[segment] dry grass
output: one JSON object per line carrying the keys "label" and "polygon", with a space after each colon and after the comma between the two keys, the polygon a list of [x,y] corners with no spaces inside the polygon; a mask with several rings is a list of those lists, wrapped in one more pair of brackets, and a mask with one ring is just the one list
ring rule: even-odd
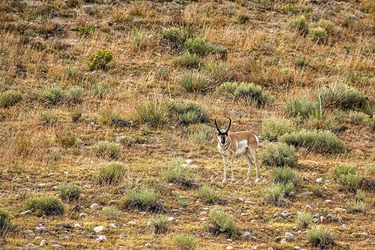
{"label": "dry grass", "polygon": [[[0,1],[0,45],[0,95],[14,91],[23,95],[18,102],[0,107],[0,210],[8,212],[12,227],[6,231],[6,241],[1,241],[0,248],[11,249],[22,248],[29,243],[40,245],[39,235],[50,243],[56,241],[67,249],[88,248],[116,248],[143,249],[148,242],[155,249],[171,249],[176,235],[194,235],[196,249],[216,249],[231,246],[241,249],[261,249],[311,248],[305,231],[294,233],[293,228],[299,213],[334,214],[341,222],[324,219],[311,223],[309,227],[323,226],[333,235],[336,248],[369,249],[375,242],[371,233],[375,228],[371,223],[362,226],[373,214],[374,189],[371,169],[374,157],[374,118],[364,114],[355,123],[349,112],[341,112],[324,107],[322,118],[317,114],[305,118],[289,117],[284,110],[285,99],[292,96],[304,97],[319,103],[315,93],[335,82],[344,84],[361,92],[370,103],[375,103],[374,2],[369,0],[360,2],[349,0],[329,4],[325,1],[223,1],[92,1],[70,0],[38,1]],[[324,155],[312,153],[302,147],[297,149],[300,183],[288,196],[288,202],[279,207],[265,201],[263,192],[272,186],[271,168],[260,164],[261,181],[257,184],[229,183],[222,185],[222,161],[216,149],[215,136],[211,120],[215,117],[232,116],[234,131],[250,129],[260,134],[265,119],[288,119],[299,130],[314,122],[324,126],[328,120],[341,124],[341,129],[331,131],[345,144],[345,153]],[[240,231],[251,231],[251,238],[241,235],[230,243],[223,233],[213,237],[206,228],[210,207],[198,196],[197,191],[174,183],[167,183],[163,177],[166,164],[177,157],[182,159],[182,167],[194,175],[194,185],[209,186],[218,191],[225,202],[214,204],[232,216]],[[31,197],[59,195],[58,185],[72,182],[82,188],[80,199],[64,202],[65,210],[63,215],[38,218],[30,214],[20,215],[24,210],[24,201]],[[189,69],[174,64],[175,59],[184,54],[184,47],[173,44],[162,36],[163,29],[173,27],[185,32],[186,38],[201,38],[210,44],[228,49],[226,56],[216,53],[202,53],[197,68]],[[181,123],[167,112],[161,114],[162,127],[140,119],[139,106],[155,99],[155,106],[172,101],[196,103],[206,112],[197,120],[203,124]],[[166,234],[154,234],[147,224],[155,211],[142,211],[121,207],[121,201],[134,190],[153,189],[163,207],[157,210],[171,220]],[[357,172],[366,182],[363,212],[353,214],[344,208],[356,199],[356,192],[347,192],[332,174],[333,168],[343,164],[355,165]],[[243,99],[225,99],[215,88],[224,82],[253,83],[268,93],[273,101],[264,106],[248,105]],[[115,159],[128,167],[126,177],[110,185],[98,185],[94,174],[99,166]],[[291,28],[290,21],[303,15],[309,28],[321,27],[329,38],[322,43]],[[207,87],[202,91],[181,91],[180,80],[186,74],[201,74],[208,77]],[[113,58],[100,67],[92,67],[90,57],[99,51],[108,51]],[[66,98],[58,102],[45,102],[42,92],[59,87]],[[104,141],[117,145],[115,157],[96,153],[95,146]],[[106,241],[98,243],[93,228],[99,225],[107,226]],[[245,175],[247,167],[243,159],[235,159],[235,176]],[[110,216],[108,209],[94,211],[89,208],[93,203],[112,208],[116,216]],[[130,138],[144,138],[130,143],[118,144],[124,134]],[[286,232],[293,232],[294,241],[280,244]],[[275,213],[286,210],[291,213],[287,218],[274,217]],[[41,233],[34,229],[42,222],[47,228],[47,233]],[[305,193],[318,187],[322,188],[316,197]],[[78,90],[79,98],[72,99],[72,90]],[[29,228],[35,235],[27,236]]]}

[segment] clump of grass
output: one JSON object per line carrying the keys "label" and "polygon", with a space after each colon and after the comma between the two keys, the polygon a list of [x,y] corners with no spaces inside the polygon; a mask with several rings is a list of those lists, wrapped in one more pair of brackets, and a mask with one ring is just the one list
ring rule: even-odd
{"label": "clump of grass", "polygon": [[329,108],[333,108],[345,110],[364,110],[368,109],[369,104],[364,95],[356,90],[344,84],[335,82],[330,84],[323,88],[319,89],[318,94],[321,99],[323,107]]}
{"label": "clump of grass", "polygon": [[224,57],[227,55],[227,48],[221,46],[217,46],[213,45],[205,40],[204,38],[194,37],[195,38],[190,38],[188,39],[184,42],[184,46],[187,51],[192,54],[196,54],[202,56],[208,55],[208,54],[212,53],[216,53]]}
{"label": "clump of grass", "polygon": [[12,227],[12,226],[9,214],[4,210],[0,208],[0,235],[5,235]]}
{"label": "clump of grass", "polygon": [[364,201],[366,197],[366,193],[360,189],[359,188],[356,192],[356,200],[359,201]]}
{"label": "clump of grass", "polygon": [[88,24],[84,25],[80,25],[77,27],[77,31],[80,36],[82,36],[86,37],[90,36],[94,34],[96,30],[95,26],[91,24]]}
{"label": "clump of grass", "polygon": [[334,169],[334,175],[341,185],[350,191],[354,191],[353,192],[357,190],[361,187],[362,183],[362,177],[356,173],[355,167],[348,165],[343,164],[339,166]]}
{"label": "clump of grass", "polygon": [[211,140],[212,138],[212,128],[204,124],[199,124],[199,127],[195,129],[194,130],[193,132],[189,134],[189,138],[194,142],[198,144],[206,144],[206,142]]}
{"label": "clump of grass", "polygon": [[285,184],[289,183],[293,183],[294,187],[298,185],[300,180],[299,179],[298,172],[295,170],[289,167],[277,167],[272,170],[270,174],[272,178],[275,183],[281,183]]}
{"label": "clump of grass", "polygon": [[82,101],[83,91],[82,87],[72,87],[67,94],[67,98],[70,102],[75,104],[77,103],[81,103]]}
{"label": "clump of grass", "polygon": [[39,196],[41,197],[27,199],[25,203],[25,209],[28,210],[33,210],[37,216],[41,216],[46,215],[46,216],[57,215],[62,215],[64,212],[64,205],[61,200],[60,201],[57,197],[51,196]]}
{"label": "clump of grass", "polygon": [[296,223],[298,227],[304,229],[308,228],[308,227],[313,221],[313,215],[311,213],[307,212],[307,213],[304,212],[299,214],[298,215],[296,219]]}
{"label": "clump of grass", "polygon": [[72,122],[76,123],[77,122],[82,118],[82,113],[77,111],[76,111],[72,113],[71,116]]}
{"label": "clump of grass", "polygon": [[281,206],[285,205],[289,203],[287,196],[293,191],[294,187],[293,183],[289,182],[287,183],[275,183],[269,188],[265,190],[264,195],[265,201],[269,203],[273,204],[277,206]]}
{"label": "clump of grass", "polygon": [[127,193],[125,198],[122,201],[122,207],[125,209],[133,208],[137,208],[141,211],[150,211],[155,212],[162,211],[163,207],[163,206],[157,199],[157,195],[154,189],[139,189],[137,190],[132,190]]}
{"label": "clump of grass", "polygon": [[295,14],[299,12],[300,10],[296,7],[290,4],[286,4],[284,5],[279,9],[284,12],[289,13]]}
{"label": "clump of grass", "polygon": [[218,86],[216,90],[217,92],[235,100],[239,100],[241,99],[246,101],[250,105],[254,103],[259,107],[263,107],[271,101],[269,94],[263,91],[261,87],[253,83],[241,82],[242,83],[234,82],[225,82]]}
{"label": "clump of grass", "polygon": [[99,165],[99,168],[94,175],[94,178],[96,182],[100,185],[104,185],[119,184],[125,177],[128,171],[127,169],[122,163],[118,162],[109,162],[111,163],[103,164]]}
{"label": "clump of grass", "polygon": [[325,30],[328,35],[333,35],[335,33],[336,29],[334,23],[332,21],[323,19],[320,19],[320,20],[312,25],[312,28],[316,28],[319,27]]}
{"label": "clump of grass", "polygon": [[79,199],[82,192],[82,191],[81,187],[75,184],[69,183],[67,184],[63,184],[59,185],[59,189],[61,194],[61,198],[64,200],[73,201],[73,200],[77,200]]}
{"label": "clump of grass", "polygon": [[182,28],[181,29],[176,27],[168,28],[163,28],[162,30],[162,34],[163,38],[167,40],[170,44],[172,48],[173,49],[177,50],[181,50],[186,40],[193,37],[193,33],[191,27],[187,26]]}
{"label": "clump of grass", "polygon": [[229,215],[223,211],[217,208],[212,208],[209,214],[209,219],[212,226],[210,228],[209,226],[209,231],[215,236],[216,236],[223,233],[227,235],[227,237],[236,239],[240,237],[240,230],[236,224],[232,216]]}
{"label": "clump of grass", "polygon": [[315,247],[319,247],[321,249],[326,249],[331,247],[335,245],[334,238],[331,232],[327,229],[320,227],[317,227],[313,228],[307,232],[307,237],[308,241],[311,245]]}
{"label": "clump of grass", "polygon": [[100,50],[90,56],[88,62],[88,66],[91,71],[96,70],[105,70],[108,66],[108,64],[112,61],[113,57],[112,53],[106,50]]}
{"label": "clump of grass", "polygon": [[365,203],[362,201],[355,201],[353,202],[346,202],[346,209],[347,209],[349,213],[361,213],[365,212],[365,207],[366,209]]}
{"label": "clump of grass", "polygon": [[104,207],[102,208],[102,212],[106,217],[109,220],[117,219],[120,215],[121,213],[116,207],[112,206],[110,207]]}
{"label": "clump of grass", "polygon": [[306,20],[304,16],[300,16],[300,17],[294,19],[289,22],[289,26],[293,29],[299,30],[298,31],[301,35],[305,36],[307,35],[309,31],[309,27]]}
{"label": "clump of grass", "polygon": [[10,90],[5,92],[0,95],[0,107],[7,108],[11,107],[15,105],[23,100],[22,94],[20,92],[12,90]]}
{"label": "clump of grass", "polygon": [[58,122],[58,118],[53,112],[49,111],[45,111],[41,113],[40,116],[41,121],[46,125],[50,125],[52,126],[57,124]]}
{"label": "clump of grass", "polygon": [[306,119],[310,117],[315,114],[319,113],[319,108],[318,103],[311,101],[308,100],[304,98],[294,97],[288,98],[285,100],[285,104],[284,109],[287,114],[292,117],[299,117],[303,119]]}
{"label": "clump of grass", "polygon": [[117,159],[121,157],[122,153],[122,148],[120,144],[112,142],[106,141],[99,141],[98,143],[93,146],[93,150],[94,154],[98,157],[106,157],[112,159]]}
{"label": "clump of grass", "polygon": [[326,130],[319,131],[311,131],[301,130],[301,131],[289,134],[286,134],[280,137],[279,136],[279,141],[287,144],[292,145],[298,148],[304,148],[311,152],[326,154],[341,153],[345,151],[345,147],[342,141],[334,134],[330,131]]}
{"label": "clump of grass", "polygon": [[192,180],[192,174],[186,169],[182,168],[182,159],[180,158],[173,158],[168,164],[166,168],[164,169],[163,174],[163,178],[168,182],[179,184],[186,187],[195,187],[195,185]]}
{"label": "clump of grass", "polygon": [[48,104],[55,105],[65,100],[67,96],[67,94],[59,87],[52,87],[45,89],[41,94],[41,100]]}
{"label": "clump of grass", "polygon": [[162,129],[167,122],[169,121],[169,117],[171,109],[173,106],[171,102],[165,101],[161,101],[154,99],[156,100],[150,100],[145,103],[141,104],[139,104],[136,108],[137,113],[141,122],[146,123],[150,126],[154,128],[157,128]]}
{"label": "clump of grass", "polygon": [[184,75],[181,79],[179,83],[181,87],[190,93],[202,93],[207,90],[208,84],[209,86],[209,81],[207,77],[204,75],[200,73],[189,73],[191,74]]}
{"label": "clump of grass", "polygon": [[91,87],[91,92],[94,96],[100,98],[98,99],[103,99],[110,94],[110,88],[108,84],[104,82],[99,82],[95,84]]}
{"label": "clump of grass", "polygon": [[294,147],[288,145],[284,143],[274,144],[265,142],[262,147],[263,147],[263,149],[259,154],[259,158],[262,162],[264,164],[269,166],[280,167],[287,166],[292,167],[296,167],[298,164],[298,156],[295,151]]}
{"label": "clump of grass", "polygon": [[319,44],[327,44],[329,39],[328,35],[326,31],[326,30],[321,27],[316,27],[314,28],[310,28],[308,34],[308,35],[312,40],[313,41]]}
{"label": "clump of grass", "polygon": [[192,235],[184,233],[183,233],[176,235],[173,240],[173,245],[175,249],[182,250],[191,250],[195,249],[197,242],[196,238]]}
{"label": "clump of grass", "polygon": [[77,134],[67,129],[63,129],[63,130],[57,133],[56,134],[56,140],[59,144],[65,148],[77,147],[80,146],[81,142],[82,141],[78,138]]}
{"label": "clump of grass", "polygon": [[192,68],[197,69],[202,67],[205,65],[205,61],[198,55],[196,54],[192,54],[188,52],[185,52],[185,53],[178,57],[173,60],[172,63],[176,66],[178,66],[188,68]]}
{"label": "clump of grass", "polygon": [[293,122],[289,120],[285,119],[269,118],[265,120],[264,120],[262,124],[262,127],[261,134],[269,140],[277,140],[278,137],[285,134],[295,132],[296,128]]}
{"label": "clump of grass", "polygon": [[164,215],[157,215],[149,221],[153,231],[153,233],[158,234],[164,234],[168,232],[171,223],[168,219],[168,216]]}
{"label": "clump of grass", "polygon": [[201,186],[198,190],[197,192],[198,196],[199,197],[205,202],[209,204],[214,204],[215,201],[218,197],[219,196],[216,190],[210,187],[206,186]]}
{"label": "clump of grass", "polygon": [[311,191],[315,197],[322,197],[323,195],[323,189],[319,186],[313,186],[312,188],[311,186]]}
{"label": "clump of grass", "polygon": [[198,123],[203,123],[208,121],[208,116],[206,111],[205,111],[203,107],[197,103],[189,101],[179,101],[181,102],[176,102],[171,110],[174,115],[179,123],[183,125],[186,125]]}

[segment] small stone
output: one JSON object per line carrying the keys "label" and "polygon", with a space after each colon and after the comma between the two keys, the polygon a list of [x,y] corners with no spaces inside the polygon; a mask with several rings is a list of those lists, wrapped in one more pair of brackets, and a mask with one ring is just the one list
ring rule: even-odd
{"label": "small stone", "polygon": [[112,228],[116,228],[118,227],[114,224],[116,223],[111,223],[107,225]]}
{"label": "small stone", "polygon": [[93,210],[100,210],[101,208],[99,204],[95,203],[94,203],[89,207]]}
{"label": "small stone", "polygon": [[70,173],[66,171],[62,172],[65,174],[63,175],[68,175]]}
{"label": "small stone", "polygon": [[186,163],[190,165],[191,164],[195,161],[194,160],[188,159],[187,158]]}
{"label": "small stone", "polygon": [[28,214],[32,212],[31,210],[27,210],[22,212],[21,211],[20,215],[24,215]]}
{"label": "small stone", "polygon": [[328,203],[332,203],[332,200],[326,200],[323,202]]}
{"label": "small stone", "polygon": [[286,232],[285,237],[286,240],[288,241],[292,241],[294,239],[294,235],[292,233],[288,232]]}
{"label": "small stone", "polygon": [[126,224],[129,225],[136,225],[137,223],[133,221],[130,221]]}
{"label": "small stone", "polygon": [[80,213],[79,216],[80,218],[85,217],[87,217],[87,214],[85,213]]}
{"label": "small stone", "polygon": [[43,226],[38,226],[34,229],[38,232],[42,232],[47,231],[47,228]]}
{"label": "small stone", "polygon": [[93,229],[96,233],[98,233],[102,231],[107,230],[107,228],[103,226],[98,226]]}
{"label": "small stone", "polygon": [[61,249],[65,249],[65,247],[59,244],[52,244],[51,246],[52,248]]}
{"label": "small stone", "polygon": [[168,217],[167,221],[168,220],[170,222],[175,220],[175,218],[173,217]]}
{"label": "small stone", "polygon": [[22,183],[23,181],[23,179],[21,178],[16,178],[14,181],[18,183]]}
{"label": "small stone", "polygon": [[102,242],[108,239],[106,237],[105,235],[100,235],[99,237],[95,239],[95,241]]}
{"label": "small stone", "polygon": [[229,250],[234,249],[232,246],[227,246],[226,249]]}
{"label": "small stone", "polygon": [[310,191],[307,191],[302,193],[301,192],[300,196],[306,196],[311,195],[314,193]]}
{"label": "small stone", "polygon": [[147,243],[146,242],[145,247],[150,248],[152,247],[152,244],[151,243]]}
{"label": "small stone", "polygon": [[40,246],[43,246],[41,247],[46,246],[48,245],[48,242],[45,240],[43,240],[40,242]]}
{"label": "small stone", "polygon": [[25,249],[36,249],[37,247],[37,246],[31,243],[29,243],[25,245]]}
{"label": "small stone", "polygon": [[81,229],[83,227],[79,224],[78,223],[74,224],[74,227]]}
{"label": "small stone", "polygon": [[323,178],[318,178],[315,180],[317,183],[321,183],[323,180]]}

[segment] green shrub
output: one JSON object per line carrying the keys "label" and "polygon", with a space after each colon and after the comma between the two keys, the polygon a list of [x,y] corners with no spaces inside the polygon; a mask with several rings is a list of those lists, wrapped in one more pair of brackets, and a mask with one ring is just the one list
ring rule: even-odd
{"label": "green shrub", "polygon": [[297,226],[302,229],[306,229],[313,221],[313,215],[311,213],[307,213],[303,212],[303,213],[298,214],[296,221]]}
{"label": "green shrub", "polygon": [[285,184],[289,183],[293,183],[294,186],[297,186],[299,183],[299,179],[298,172],[293,169],[289,167],[277,167],[272,170],[270,174],[272,178],[275,183],[281,183]]}
{"label": "green shrub", "polygon": [[145,45],[145,37],[146,37],[143,32],[140,31],[139,28],[135,27],[132,30],[132,35],[133,41],[135,48],[139,51],[143,49],[144,49]]}
{"label": "green shrub", "polygon": [[168,182],[179,184],[186,187],[193,187],[197,186],[193,183],[191,171],[190,173],[187,169],[182,168],[182,159],[180,158],[173,158],[168,164],[166,168],[163,171],[163,178]]}
{"label": "green shrub", "polygon": [[59,189],[61,193],[61,199],[71,201],[79,199],[82,191],[81,187],[75,184],[69,183],[67,184],[63,184],[59,185]]}
{"label": "green shrub", "polygon": [[309,152],[333,154],[334,153],[340,153],[344,152],[345,148],[343,142],[339,139],[338,139],[336,135],[331,132],[326,130],[320,131],[311,131],[301,130],[301,131],[289,134],[285,134],[279,138],[279,141],[287,144],[292,145],[298,148],[306,148]]}
{"label": "green shrub", "polygon": [[319,108],[318,103],[313,102],[305,99],[306,98],[301,98],[297,97],[293,96],[295,97],[287,98],[285,101],[285,111],[289,116],[294,117],[300,117],[304,119],[306,119],[318,113],[319,113]]}
{"label": "green shrub", "polygon": [[34,210],[37,216],[41,216],[46,215],[46,216],[57,215],[62,215],[64,212],[64,205],[61,200],[60,201],[57,197],[51,196],[39,196],[41,197],[34,198],[30,198],[26,200],[25,205],[26,210]]}
{"label": "green shrub", "polygon": [[199,144],[205,144],[213,138],[213,134],[212,129],[211,127],[204,124],[199,124],[199,127],[195,129],[192,133],[189,134],[189,137],[194,143]]}
{"label": "green shrub", "polygon": [[356,174],[349,174],[345,175],[341,175],[339,179],[340,184],[350,191],[352,191],[354,192],[361,187],[362,183],[362,178],[360,175]]}
{"label": "green shrub", "polygon": [[350,165],[344,164],[342,164],[334,169],[334,175],[336,178],[340,178],[342,175],[355,174],[356,172],[356,171],[355,167]]}
{"label": "green shrub", "polygon": [[181,79],[179,83],[182,87],[184,89],[188,92],[191,93],[202,93],[207,90],[208,84],[209,86],[209,81],[207,77],[205,75],[198,73],[189,73],[191,74],[184,75]]}
{"label": "green shrub", "polygon": [[235,100],[239,100],[241,99],[246,101],[250,105],[254,103],[259,107],[263,107],[270,102],[270,98],[269,94],[263,91],[261,87],[252,83],[242,82],[241,83],[235,82],[225,82],[216,88],[218,93]]}
{"label": "green shrub", "polygon": [[12,227],[11,221],[8,213],[2,209],[0,207],[0,235],[5,235]]}
{"label": "green shrub", "polygon": [[310,28],[308,34],[308,35],[312,40],[313,41],[319,44],[327,44],[329,39],[326,30],[320,27],[315,27],[317,28]]}
{"label": "green shrub", "polygon": [[334,238],[330,231],[327,229],[319,227],[316,227],[307,232],[307,237],[308,241],[311,245],[315,247],[319,247],[321,249],[326,249],[331,247],[335,245]]}
{"label": "green shrub", "polygon": [[58,119],[56,115],[53,112],[49,111],[45,111],[41,113],[40,116],[41,121],[46,125],[56,125],[58,123]]}
{"label": "green shrub", "polygon": [[284,12],[289,13],[295,14],[299,12],[300,10],[296,7],[290,4],[286,4],[284,5],[279,9]]}
{"label": "green shrub", "polygon": [[214,189],[207,186],[201,186],[198,190],[197,192],[198,196],[199,197],[205,202],[209,204],[214,204],[215,200],[217,199],[219,195],[218,194]]}
{"label": "green shrub", "polygon": [[71,116],[72,122],[76,123],[77,122],[82,118],[82,113],[77,111],[76,111],[72,113]]}
{"label": "green shrub", "polygon": [[333,22],[329,20],[320,19],[320,20],[312,25],[312,28],[315,28],[319,27],[325,30],[328,35],[332,35],[334,34],[336,30],[335,26]]}
{"label": "green shrub", "polygon": [[167,40],[171,45],[172,49],[182,49],[183,45],[187,39],[191,38],[193,37],[193,33],[191,28],[189,27],[184,27],[180,29],[175,27],[171,27],[173,28],[163,28],[162,30],[162,34],[163,38]]}
{"label": "green shrub", "polygon": [[192,54],[196,54],[200,56],[204,56],[209,54],[211,53],[215,53],[221,55],[222,57],[226,57],[228,49],[224,47],[220,46],[215,46],[208,42],[204,39],[202,38],[197,37],[193,38],[190,38],[185,41],[184,46],[187,51]]}
{"label": "green shrub", "polygon": [[89,58],[88,64],[89,68],[91,71],[96,70],[105,70],[108,66],[108,64],[112,61],[113,57],[112,53],[106,50],[99,50],[99,51],[91,55]]}
{"label": "green shrub", "polygon": [[138,190],[132,190],[127,193],[126,197],[122,201],[122,205],[124,209],[134,208],[138,208],[141,211],[154,211],[152,212],[162,211],[163,207],[161,203],[157,201],[157,196],[156,192],[152,189],[140,189]]}
{"label": "green shrub", "polygon": [[347,209],[349,213],[361,213],[365,212],[365,207],[366,207],[364,202],[362,201],[355,201],[353,202],[346,202],[346,209]]}
{"label": "green shrub", "polygon": [[180,233],[174,237],[173,242],[174,249],[181,250],[194,250],[197,243],[197,241],[193,235],[191,235],[184,233]]}
{"label": "green shrub", "polygon": [[359,201],[364,201],[366,197],[366,193],[360,189],[359,188],[356,192],[356,200]]}
{"label": "green shrub", "polygon": [[300,16],[300,17],[294,19],[289,22],[289,26],[293,29],[299,30],[298,31],[299,33],[304,36],[308,34],[309,30],[309,28],[306,20],[304,16]]}
{"label": "green shrub", "polygon": [[212,208],[209,214],[209,218],[210,222],[213,226],[209,228],[209,231],[215,236],[216,236],[222,233],[226,234],[229,238],[233,238],[235,239],[240,237],[240,230],[236,224],[232,216],[229,215],[222,211],[217,208]]}
{"label": "green shrub", "polygon": [[103,164],[99,165],[99,168],[94,175],[94,178],[97,183],[101,185],[119,184],[123,179],[124,181],[125,175],[128,173],[127,169],[122,163],[118,162],[109,162],[111,163]]}
{"label": "green shrub", "polygon": [[312,188],[311,186],[311,191],[315,197],[322,197],[323,195],[323,189],[319,186],[313,186]]}
{"label": "green shrub", "polygon": [[142,123],[146,123],[150,126],[154,128],[157,128],[162,129],[167,122],[169,121],[169,117],[172,106],[171,102],[165,101],[161,102],[157,100],[150,100],[145,103],[141,104],[139,104],[136,108],[136,110],[140,120]]}
{"label": "green shrub", "polygon": [[20,92],[12,90],[4,92],[0,96],[0,107],[7,108],[8,108],[15,105],[23,100],[22,94]]}
{"label": "green shrub", "polygon": [[106,141],[100,141],[95,145],[93,146],[93,150],[94,154],[98,157],[106,157],[112,159],[117,159],[121,157],[122,153],[122,148],[120,144],[112,142]]}
{"label": "green shrub", "polygon": [[153,230],[153,233],[158,234],[164,234],[168,232],[171,222],[168,220],[168,216],[164,215],[158,215],[149,221]]}
{"label": "green shrub", "polygon": [[187,125],[197,123],[203,123],[208,121],[208,116],[206,111],[197,103],[189,101],[182,101],[180,102],[176,102],[172,109],[172,112],[177,119],[178,122],[183,125]]}
{"label": "green shrub", "polygon": [[108,84],[103,82],[100,82],[95,84],[91,87],[91,91],[94,96],[100,98],[98,99],[103,99],[110,94],[110,89]]}
{"label": "green shrub", "polygon": [[67,98],[70,102],[75,103],[80,103],[82,102],[83,90],[81,87],[72,87],[69,91],[67,95]]}
{"label": "green shrub", "polygon": [[333,108],[347,110],[364,110],[368,109],[369,104],[364,95],[356,90],[344,84],[338,83],[333,83],[328,86],[320,89],[319,90],[318,95],[320,96],[322,103],[323,107],[329,108]]}
{"label": "green shrub", "polygon": [[296,128],[292,121],[285,119],[269,118],[265,120],[264,120],[262,124],[261,134],[269,140],[277,140],[278,137],[282,135],[296,131]]}
{"label": "green shrub", "polygon": [[56,140],[61,146],[65,148],[78,147],[82,142],[77,136],[77,134],[67,129],[63,129],[63,130],[56,133]]}
{"label": "green shrub", "polygon": [[57,104],[65,100],[67,96],[65,92],[59,87],[50,87],[52,88],[45,89],[41,94],[41,99],[48,104],[56,105]]}
{"label": "green shrub", "polygon": [[107,217],[108,220],[115,220],[120,216],[121,212],[115,207],[111,206],[112,207],[103,207],[102,210],[103,214]]}
{"label": "green shrub", "polygon": [[263,150],[259,153],[259,158],[262,162],[264,164],[269,166],[278,167],[288,166],[292,167],[296,167],[298,164],[298,156],[296,153],[294,148],[284,143],[274,144],[265,142],[262,146]]}
{"label": "green shrub", "polygon": [[266,189],[264,195],[265,201],[273,204],[278,206],[282,206],[288,203],[287,196],[293,191],[294,187],[293,183],[287,182],[289,183],[274,183],[270,188]]}
{"label": "green shrub", "polygon": [[175,66],[179,66],[187,68],[192,68],[197,69],[205,65],[205,61],[200,57],[196,54],[192,54],[188,52],[185,52],[184,54],[174,59],[172,62]]}
{"label": "green shrub", "polygon": [[80,36],[84,36],[86,37],[90,36],[94,34],[96,29],[94,25],[90,24],[86,24],[88,25],[79,25],[77,28],[77,30]]}

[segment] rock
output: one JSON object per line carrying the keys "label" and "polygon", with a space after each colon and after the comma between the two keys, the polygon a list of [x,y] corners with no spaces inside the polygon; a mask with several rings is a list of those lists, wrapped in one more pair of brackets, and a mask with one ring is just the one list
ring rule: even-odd
{"label": "rock", "polygon": [[102,242],[108,239],[106,237],[105,235],[100,235],[99,237],[95,239],[95,241]]}
{"label": "rock", "polygon": [[288,232],[286,232],[285,237],[286,241],[293,241],[294,237],[294,235],[292,233]]}
{"label": "rock", "polygon": [[80,229],[83,227],[79,224],[77,223],[73,226]]}
{"label": "rock", "polygon": [[174,217],[168,217],[167,221],[168,220],[170,222],[175,220]]}
{"label": "rock", "polygon": [[146,242],[145,247],[150,248],[152,247],[152,244],[151,243],[147,243]]}
{"label": "rock", "polygon": [[189,159],[188,158],[185,162],[190,165],[191,164],[195,161],[190,159]]}
{"label": "rock", "polygon": [[311,195],[314,193],[310,191],[307,191],[302,193],[298,196],[306,196]]}
{"label": "rock", "polygon": [[334,201],[328,199],[328,200],[323,201],[326,203],[332,203]]}
{"label": "rock", "polygon": [[93,229],[96,233],[97,233],[107,230],[107,228],[103,226],[98,226]]}
{"label": "rock", "polygon": [[91,206],[90,204],[90,208],[93,210],[100,210],[101,208],[99,204],[95,203],[94,202]]}
{"label": "rock", "polygon": [[52,243],[51,248],[60,249],[65,249],[65,247],[59,244],[53,244]]}
{"label": "rock", "polygon": [[318,178],[315,180],[317,183],[321,183],[323,180],[323,178]]}
{"label": "rock", "polygon": [[25,230],[24,233],[28,236],[35,236],[35,233],[31,230]]}
{"label": "rock", "polygon": [[20,215],[24,215],[28,214],[32,212],[31,210],[27,210],[22,212],[21,211]]}
{"label": "rock", "polygon": [[49,243],[45,240],[43,240],[41,241],[39,246],[44,247],[42,246],[47,246],[48,244]]}
{"label": "rock", "polygon": [[226,249],[229,250],[234,249],[232,246],[227,246]]}
{"label": "rock", "polygon": [[63,172],[64,175],[68,175],[70,173],[66,171]]}
{"label": "rock", "polygon": [[31,243],[29,243],[25,245],[25,249],[36,249],[37,247],[37,246]]}
{"label": "rock", "polygon": [[14,181],[18,183],[22,183],[23,181],[23,179],[21,178],[16,178]]}
{"label": "rock", "polygon": [[38,232],[43,232],[47,231],[47,228],[41,225],[39,225],[34,229]]}
{"label": "rock", "polygon": [[87,214],[85,213],[80,213],[79,216],[80,218],[85,217],[87,217]]}
{"label": "rock", "polygon": [[136,225],[136,222],[132,221],[130,221],[126,224],[129,225]]}

